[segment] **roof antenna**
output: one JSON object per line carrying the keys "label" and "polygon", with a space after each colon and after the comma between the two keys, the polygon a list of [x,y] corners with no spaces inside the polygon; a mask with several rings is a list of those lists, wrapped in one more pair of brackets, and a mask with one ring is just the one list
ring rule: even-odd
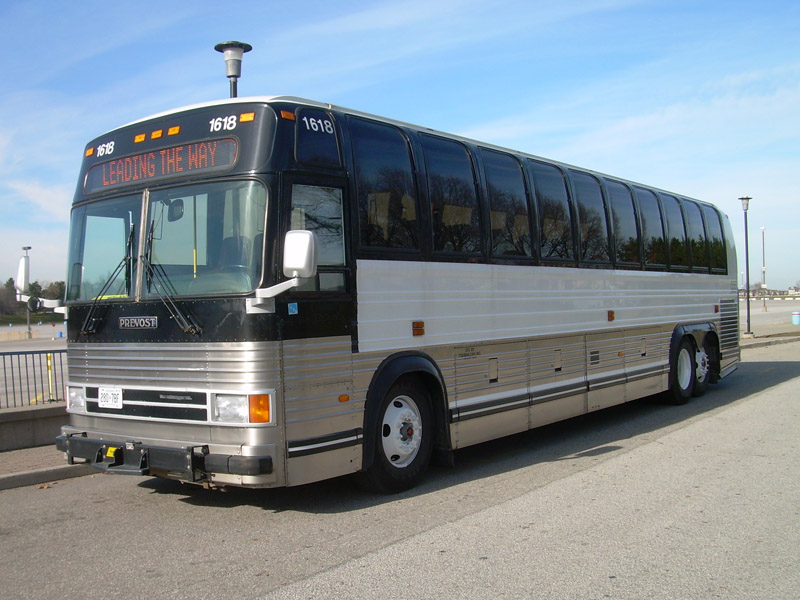
{"label": "roof antenna", "polygon": [[252,46],[246,43],[235,41],[230,41],[216,44],[214,49],[224,54],[226,66],[226,75],[230,81],[230,98],[236,98],[238,93],[237,86],[237,81],[241,74],[241,66],[243,54],[252,50]]}

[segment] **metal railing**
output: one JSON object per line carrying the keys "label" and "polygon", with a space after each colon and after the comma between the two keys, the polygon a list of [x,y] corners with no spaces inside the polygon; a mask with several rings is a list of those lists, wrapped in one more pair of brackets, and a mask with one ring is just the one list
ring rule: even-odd
{"label": "metal railing", "polygon": [[63,400],[67,373],[66,362],[66,349],[46,351],[0,352],[2,364],[0,368],[0,409],[41,404]]}

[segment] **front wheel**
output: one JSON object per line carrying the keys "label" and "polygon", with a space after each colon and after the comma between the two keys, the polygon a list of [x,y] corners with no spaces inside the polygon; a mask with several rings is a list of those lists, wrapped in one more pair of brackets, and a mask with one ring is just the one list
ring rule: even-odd
{"label": "front wheel", "polygon": [[693,394],[696,379],[695,356],[695,350],[694,345],[690,338],[684,337],[680,342],[670,370],[670,383],[669,398],[671,403],[677,405],[686,404]]}
{"label": "front wheel", "polygon": [[395,383],[386,394],[380,405],[376,427],[367,434],[373,436],[375,455],[371,465],[359,475],[362,486],[379,493],[395,493],[412,488],[423,476],[431,459],[432,449],[432,436],[434,429],[429,394],[417,380],[405,379]]}

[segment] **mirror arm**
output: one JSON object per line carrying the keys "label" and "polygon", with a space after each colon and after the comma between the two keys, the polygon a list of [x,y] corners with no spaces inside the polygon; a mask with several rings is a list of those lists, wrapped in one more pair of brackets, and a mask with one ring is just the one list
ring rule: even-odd
{"label": "mirror arm", "polygon": [[259,288],[255,290],[255,298],[246,298],[246,313],[275,313],[275,297],[287,291],[300,285],[304,280],[298,276],[267,288]]}
{"label": "mirror arm", "polygon": [[295,287],[297,287],[302,283],[302,279],[298,277],[293,278],[267,288],[259,288],[254,291],[257,299],[266,299],[273,298]]}

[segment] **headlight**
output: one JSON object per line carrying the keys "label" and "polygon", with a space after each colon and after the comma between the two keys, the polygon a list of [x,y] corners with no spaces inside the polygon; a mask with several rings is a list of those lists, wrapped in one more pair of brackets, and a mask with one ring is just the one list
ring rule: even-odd
{"label": "headlight", "polygon": [[212,414],[212,421],[222,423],[271,423],[272,399],[270,392],[265,394],[239,395],[219,394],[215,396]]}
{"label": "headlight", "polygon": [[67,410],[71,412],[85,412],[86,408],[86,403],[85,388],[79,387],[67,386]]}
{"label": "headlight", "polygon": [[245,395],[217,395],[215,401],[213,412],[213,420],[218,422],[229,423],[248,423],[249,413],[249,408],[248,397]]}

